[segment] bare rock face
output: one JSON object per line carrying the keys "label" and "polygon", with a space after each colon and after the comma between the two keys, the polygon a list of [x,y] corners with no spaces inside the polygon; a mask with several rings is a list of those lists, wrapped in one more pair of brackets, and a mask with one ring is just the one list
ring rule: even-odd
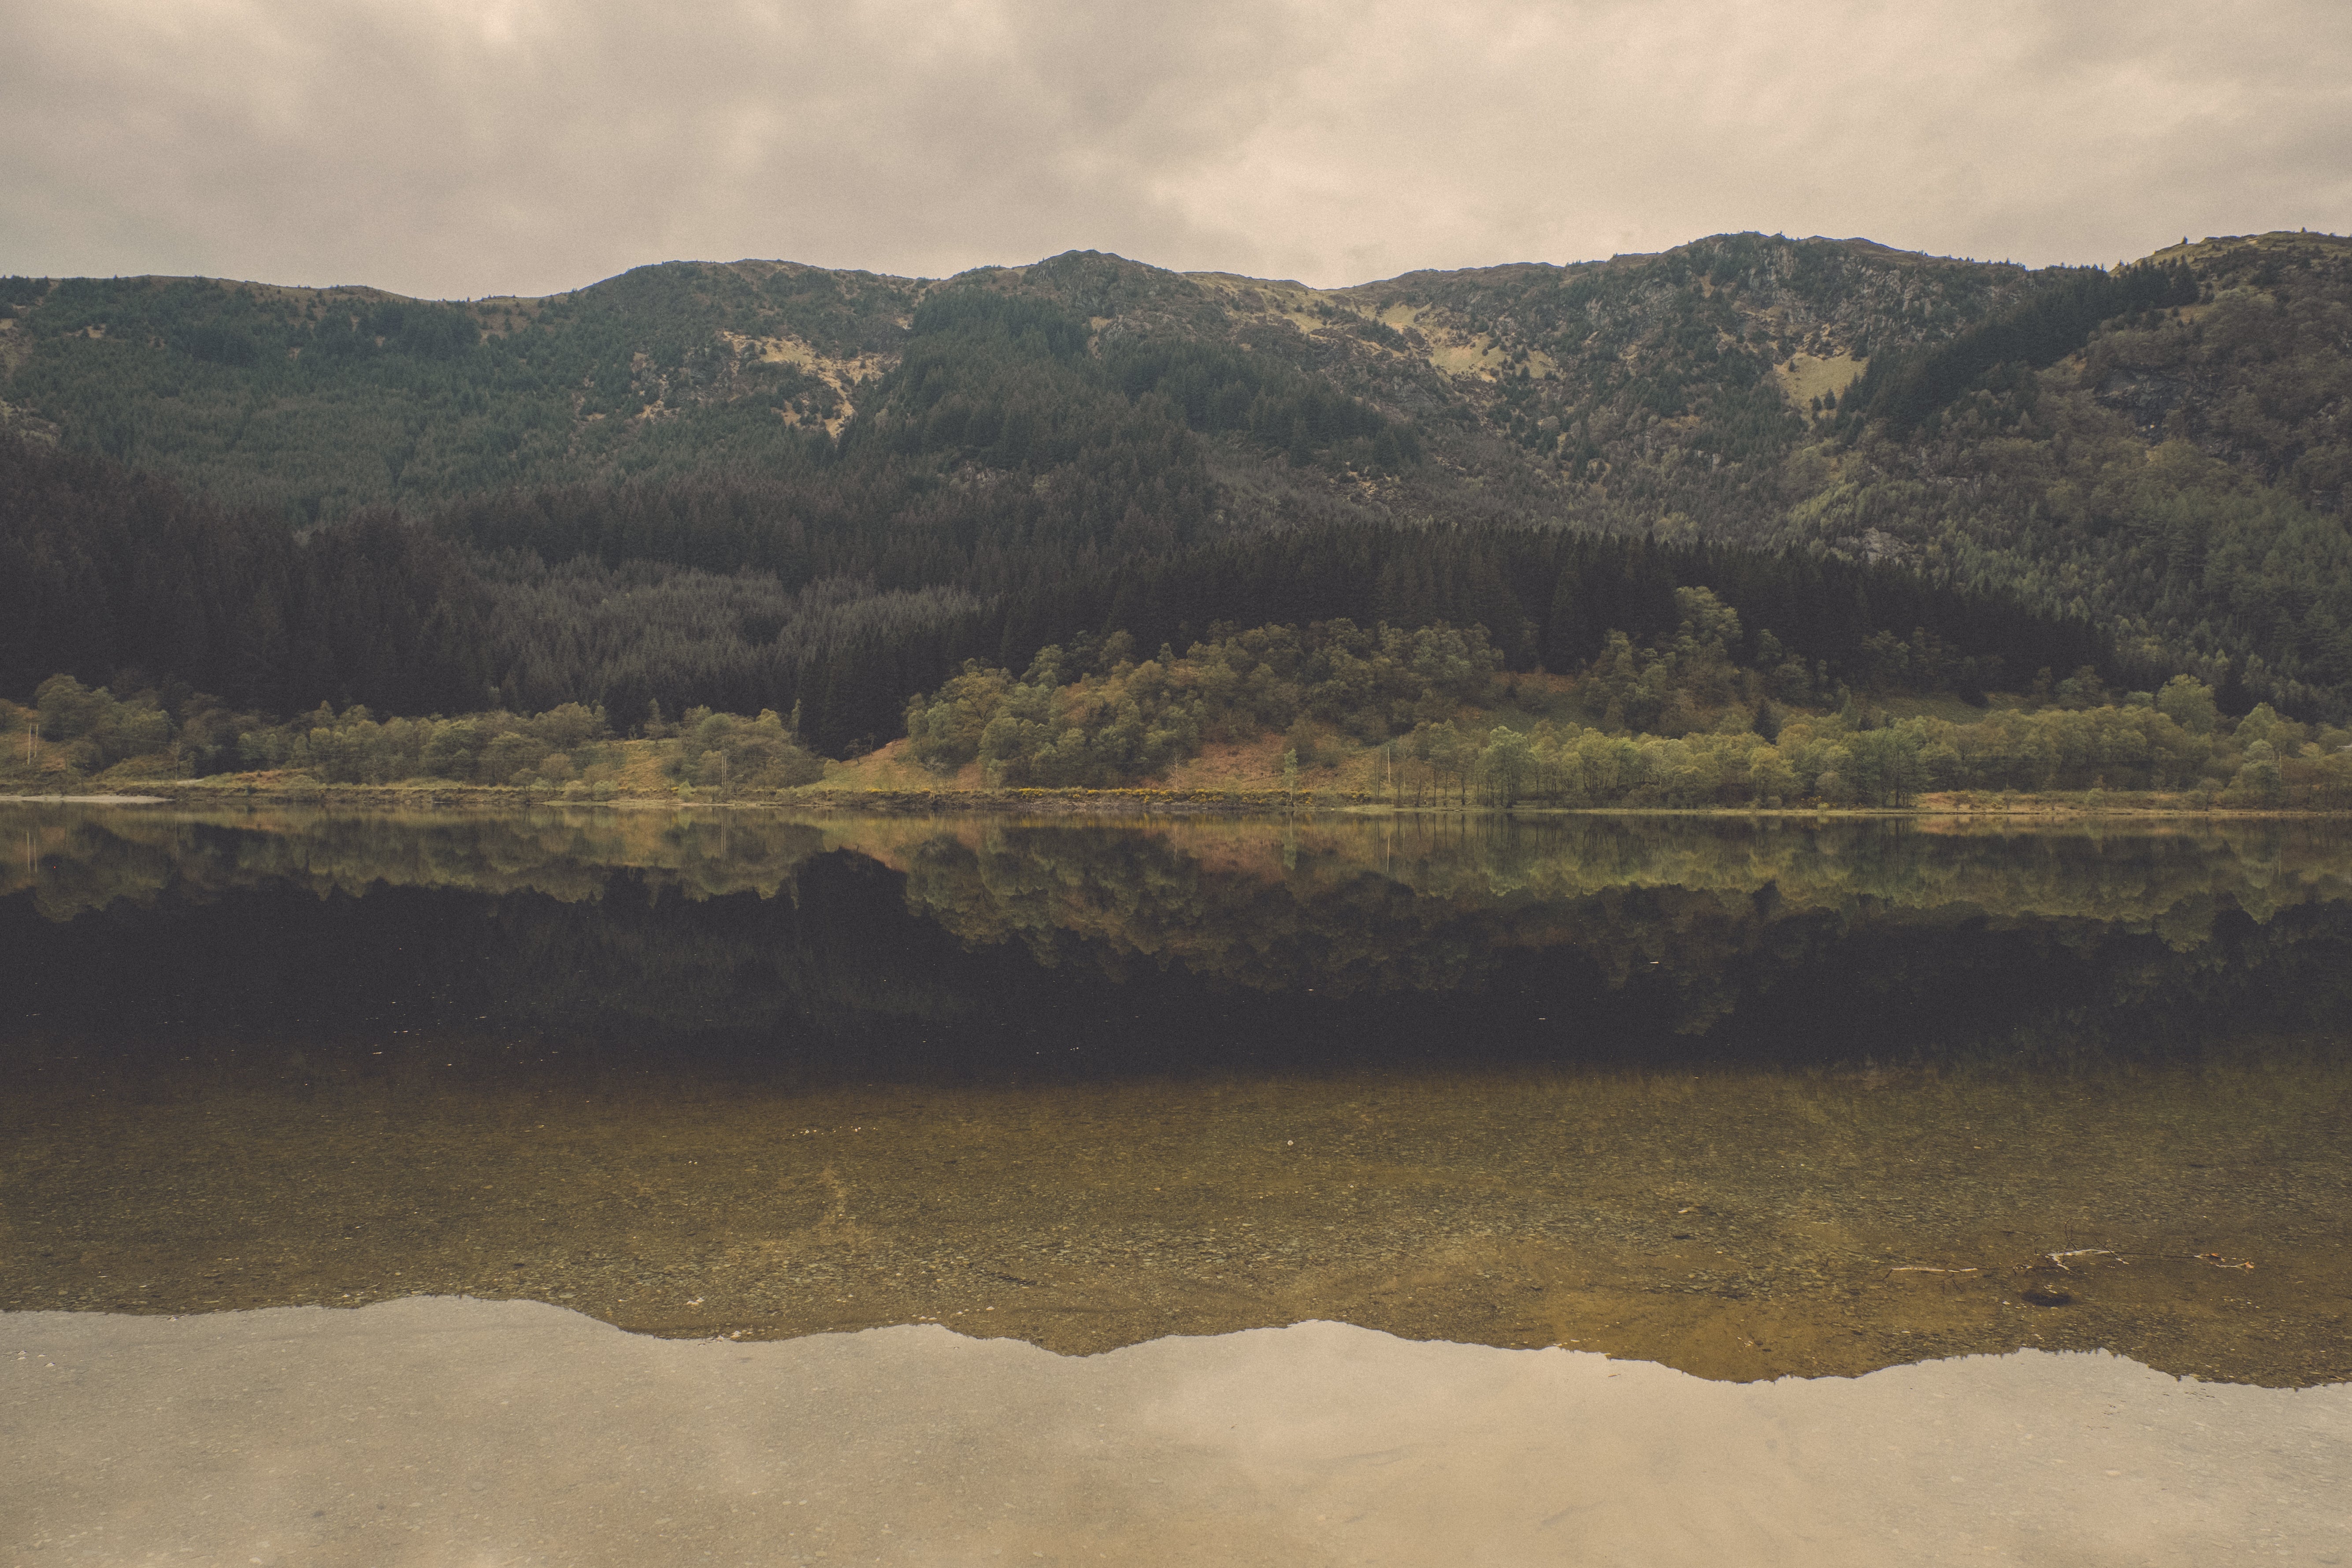
{"label": "bare rock face", "polygon": [[2098,384],[2097,396],[2101,405],[2126,415],[2143,439],[2152,445],[2165,438],[2169,417],[2192,397],[2192,389],[2186,376],[2137,369],[2119,369],[2110,372]]}

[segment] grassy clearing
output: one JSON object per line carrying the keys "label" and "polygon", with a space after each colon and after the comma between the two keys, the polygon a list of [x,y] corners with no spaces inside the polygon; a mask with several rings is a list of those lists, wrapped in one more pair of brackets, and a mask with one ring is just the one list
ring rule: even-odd
{"label": "grassy clearing", "polygon": [[1776,377],[1791,404],[1801,408],[1808,406],[1814,398],[1832,394],[1841,394],[1865,370],[1868,361],[1844,353],[1824,358],[1801,353],[1775,370]]}

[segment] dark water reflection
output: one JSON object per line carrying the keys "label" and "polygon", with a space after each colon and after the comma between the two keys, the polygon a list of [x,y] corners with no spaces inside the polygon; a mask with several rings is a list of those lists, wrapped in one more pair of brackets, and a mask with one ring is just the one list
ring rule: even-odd
{"label": "dark water reflection", "polygon": [[0,1187],[0,1305],[172,1310],[448,1291],[555,1299],[647,1331],[776,1334],[930,1318],[1075,1350],[1319,1315],[1425,1336],[1517,1344],[1569,1341],[1728,1377],[1837,1371],[2014,1343],[2107,1345],[2174,1370],[2284,1384],[2352,1376],[2346,1331],[2352,836],[2313,824],[2000,833],[1925,824],[1615,818],[1085,825],[604,811],[407,816],[0,807],[0,1040],[11,1079]]}

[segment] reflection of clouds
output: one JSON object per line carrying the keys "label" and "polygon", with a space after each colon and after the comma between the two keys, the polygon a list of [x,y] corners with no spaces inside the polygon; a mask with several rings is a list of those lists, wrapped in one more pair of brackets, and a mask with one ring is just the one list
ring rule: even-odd
{"label": "reflection of clouds", "polygon": [[2271,0],[2234,11],[2227,26],[2179,0],[2131,8],[2032,0],[1888,8],[1854,0],[1701,0],[1681,6],[1478,0],[1453,6],[1205,0],[1187,7],[770,0],[688,10],[586,3],[113,4],[17,8],[0,65],[0,236],[12,268],[50,272],[197,271],[312,283],[365,280],[426,295],[556,290],[653,259],[766,256],[928,275],[1095,246],[1156,262],[1351,282],[1412,268],[1654,249],[1727,227],[1871,236],[1902,246],[2036,261],[2111,259],[2203,233],[2352,222],[2352,181],[2341,162],[2352,19],[2315,0]]}
{"label": "reflection of clouds", "polygon": [[1738,1384],[1588,1352],[1413,1342],[1339,1322],[1176,1338],[1066,1360],[1027,1344],[906,1326],[745,1345],[636,1338],[543,1305],[439,1298],[332,1312],[307,1309],[174,1319],[26,1312],[5,1325],[24,1539],[67,1542],[101,1526],[116,1556],[383,1562],[772,1560],[778,1549],[923,1563],[1107,1556],[1120,1562],[1328,1561],[1370,1542],[1391,1563],[1621,1561],[1682,1566],[1799,1558],[1757,1542],[1804,1542],[1803,1562],[1837,1565],[1993,1555],[1984,1542],[2032,1542],[2032,1560],[2243,1561],[2249,1541],[2294,1561],[2322,1561],[2338,1545],[2352,1388],[2280,1389],[2179,1381],[2123,1357],[2023,1351],[1827,1377]]}

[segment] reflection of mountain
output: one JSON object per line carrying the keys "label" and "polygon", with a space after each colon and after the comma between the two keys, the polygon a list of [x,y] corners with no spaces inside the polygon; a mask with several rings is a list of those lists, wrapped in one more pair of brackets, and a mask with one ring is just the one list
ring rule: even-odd
{"label": "reflection of mountain", "polygon": [[[567,567],[563,584],[329,528],[311,545],[370,585],[309,602],[341,629],[362,619],[374,635],[313,637],[294,601],[253,593],[244,567],[215,581],[211,548],[150,558],[160,580],[84,570],[72,549],[33,548],[30,647],[85,674],[158,661],[238,704],[304,709],[355,680],[376,706],[479,691],[483,668],[530,707],[602,691],[616,714],[640,713],[658,677],[666,702],[741,703],[720,693],[753,679],[779,710],[853,704],[858,728],[887,726],[965,654],[1117,623],[1148,648],[1209,617],[1484,622],[1507,645],[1525,621],[1554,668],[1599,652],[1559,592],[1576,579],[1472,538],[1489,524],[1520,539],[1564,529],[1706,546],[1753,591],[1777,570],[1769,555],[1903,565],[2049,616],[2088,618],[2162,649],[2151,668],[2221,660],[2258,696],[2340,712],[2352,564],[2340,546],[2348,449],[2344,321],[2352,300],[2344,238],[2295,232],[2206,240],[2116,273],[2021,268],[1891,251],[1864,240],[1717,235],[1657,255],[1423,272],[1334,291],[1226,276],[1184,275],[1089,251],[932,282],[747,259],[635,268],[590,289],[458,305],[326,290],[154,278],[0,282],[0,402],[74,452],[102,451],[257,512],[316,522],[376,505],[438,512],[439,531],[480,552],[684,568],[656,605],[617,581],[579,615],[570,596],[594,580]],[[855,677],[761,676],[776,629],[742,605],[814,585],[951,589],[943,600],[859,600]],[[599,627],[654,614],[668,636],[726,651],[724,663],[606,661]],[[1364,550],[1427,522],[1448,548],[1353,581]],[[256,655],[267,626],[336,654],[292,671]],[[2003,654],[2019,679],[2075,658],[2030,655],[1997,633],[1961,651]],[[446,612],[480,602],[497,637],[467,637],[471,612],[410,617],[409,594]],[[1306,553],[1235,553],[1233,541],[1280,534]],[[1590,630],[1639,633],[1640,594]],[[54,666],[0,663],[19,695]],[[1796,627],[1734,595],[1750,626]]]}
{"label": "reflection of mountain", "polygon": [[1936,834],[1900,825],[1620,818],[1068,825],[585,812],[400,817],[21,811],[0,816],[0,842],[24,846],[0,874],[1,922],[25,976],[16,1000],[56,1028],[354,1033],[378,1027],[489,1028],[646,1044],[709,1041],[831,1072],[1117,1066],[1161,1069],[1222,1060],[1648,1056],[1699,1049],[1832,1058],[2066,1037],[2127,1039],[2232,1022],[2300,1027],[2352,996],[2352,843],[2328,831],[2269,823],[2219,832]]}

